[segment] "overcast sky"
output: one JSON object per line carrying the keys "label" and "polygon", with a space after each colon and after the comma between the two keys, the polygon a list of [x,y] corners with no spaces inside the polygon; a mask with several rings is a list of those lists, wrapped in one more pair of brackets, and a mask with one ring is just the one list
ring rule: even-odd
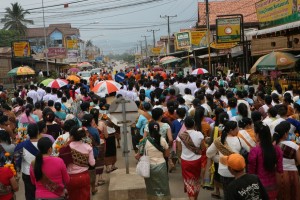
{"label": "overcast sky", "polygon": [[[44,0],[44,6],[54,6],[45,8],[45,21],[46,25],[50,24],[65,23],[71,23],[73,27],[79,28],[81,36],[84,40],[90,39],[102,49],[104,49],[105,54],[110,52],[117,53],[121,53],[129,49],[136,47],[138,40],[144,40],[141,35],[151,36],[147,38],[148,43],[152,43],[152,33],[146,31],[153,29],[160,29],[156,34],[157,39],[163,35],[167,35],[167,20],[160,18],[160,15],[177,15],[177,17],[171,19],[171,32],[179,31],[180,28],[188,28],[195,25],[197,18],[197,4],[198,0]],[[30,9],[31,14],[26,18],[34,20],[34,25],[29,27],[43,27],[42,12],[42,0],[18,0],[19,3],[26,9]],[[4,9],[12,3],[16,2],[16,0],[0,0],[0,19],[4,16]],[[70,3],[68,8],[64,8],[63,4],[67,2]]]}

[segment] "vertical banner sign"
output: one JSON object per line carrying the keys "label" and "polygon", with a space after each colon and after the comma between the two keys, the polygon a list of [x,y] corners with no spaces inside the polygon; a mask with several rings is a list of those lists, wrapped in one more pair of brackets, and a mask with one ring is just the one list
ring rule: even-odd
{"label": "vertical banner sign", "polygon": [[197,46],[199,46],[201,41],[206,35],[206,31],[191,31],[191,44]]}
{"label": "vertical banner sign", "polygon": [[67,49],[78,49],[78,43],[76,39],[70,39],[72,40],[67,40]]}
{"label": "vertical banner sign", "polygon": [[240,42],[241,40],[241,18],[237,17],[233,18],[220,18],[216,19],[217,31],[217,43],[229,43]]}
{"label": "vertical banner sign", "polygon": [[190,37],[191,33],[189,32],[178,32],[180,33],[176,33],[175,35],[177,47],[179,49],[187,49],[191,47],[191,35]]}
{"label": "vertical banner sign", "polygon": [[151,49],[153,50],[152,51],[153,55],[160,55],[161,48],[159,47],[155,47]]}
{"label": "vertical banner sign", "polygon": [[13,55],[15,57],[29,57],[31,56],[31,52],[30,43],[27,41],[17,41],[12,43]]}

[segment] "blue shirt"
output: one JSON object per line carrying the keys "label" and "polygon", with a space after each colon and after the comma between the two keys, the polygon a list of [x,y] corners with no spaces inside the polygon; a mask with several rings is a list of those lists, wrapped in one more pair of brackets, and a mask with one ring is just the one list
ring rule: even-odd
{"label": "blue shirt", "polygon": [[145,96],[149,98],[150,100],[151,98],[150,93],[153,91],[151,89],[147,89],[145,92]]}
{"label": "blue shirt", "polygon": [[[148,119],[143,115],[140,115],[138,119],[138,121],[136,125],[137,128],[140,129],[140,135],[143,136],[144,134],[144,129],[147,123],[148,123]],[[151,112],[147,112],[150,114],[151,116]]]}
{"label": "blue shirt", "polygon": [[184,121],[185,120],[181,119],[180,123],[177,119],[173,121],[172,124],[172,128],[171,126],[173,138],[175,140],[177,137],[179,132],[182,127]]}
{"label": "blue shirt", "polygon": [[[90,126],[85,128],[89,129],[88,130],[88,131],[93,138],[95,142],[99,145],[100,143],[100,138],[98,130],[95,128]],[[99,154],[99,148],[98,148],[95,146],[93,146],[93,149],[94,157],[97,158]]]}

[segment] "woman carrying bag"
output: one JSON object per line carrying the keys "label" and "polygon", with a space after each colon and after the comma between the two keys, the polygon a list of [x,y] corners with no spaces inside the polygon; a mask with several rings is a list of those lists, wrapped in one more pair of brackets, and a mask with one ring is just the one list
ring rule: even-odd
{"label": "woman carrying bag", "polygon": [[164,158],[169,156],[169,147],[165,139],[160,134],[160,128],[158,123],[154,121],[149,123],[149,132],[148,136],[141,141],[139,145],[140,150],[139,153],[140,156],[144,155],[144,152],[150,159],[150,177],[145,179],[146,188],[147,192],[147,198],[153,200],[171,200],[169,185],[169,181],[166,162]]}

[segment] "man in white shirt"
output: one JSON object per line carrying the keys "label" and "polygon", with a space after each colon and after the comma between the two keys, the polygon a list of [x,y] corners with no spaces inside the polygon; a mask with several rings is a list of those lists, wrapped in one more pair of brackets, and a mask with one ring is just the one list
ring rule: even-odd
{"label": "man in white shirt", "polygon": [[[270,128],[271,134],[273,137],[274,131],[276,126],[287,119],[287,107],[283,105],[281,105],[274,107],[276,108],[278,112],[279,118],[278,118],[271,123]],[[294,133],[296,129],[295,126],[294,127],[291,123],[291,129],[290,127],[289,133]]]}
{"label": "man in white shirt", "polygon": [[40,98],[39,101],[41,101],[46,94],[46,91],[43,89],[44,85],[42,84],[40,84],[37,90],[37,92]]}
{"label": "man in white shirt", "polygon": [[188,85],[185,83],[184,83],[182,79],[179,79],[179,83],[175,86],[179,89],[179,93],[183,96],[185,94],[184,90],[186,89],[184,88],[188,88]]}
{"label": "man in white shirt", "polygon": [[43,100],[46,104],[48,101],[49,101],[52,94],[51,93],[51,89],[52,88],[48,87],[46,89],[46,95],[44,95]]}
{"label": "man in white shirt", "polygon": [[194,94],[196,89],[197,89],[196,82],[194,81],[194,77],[190,77],[187,85],[189,89],[190,89],[192,93],[190,94]]}
{"label": "man in white shirt", "polygon": [[30,85],[30,89],[28,93],[27,92],[27,97],[28,97],[32,98],[33,102],[34,105],[38,100],[39,102],[40,98],[37,92],[37,91],[34,90],[35,86],[34,85]]}
{"label": "man in white shirt", "polygon": [[133,91],[133,87],[131,85],[130,87],[129,85],[128,90],[125,95],[126,97],[127,98],[133,101],[135,101],[137,98],[137,93]]}
{"label": "man in white shirt", "polygon": [[268,116],[263,120],[263,124],[268,125],[271,131],[271,126],[272,122],[274,122],[277,118],[276,119],[277,113],[277,109],[274,107],[270,107],[272,108],[269,108],[267,112]]}

